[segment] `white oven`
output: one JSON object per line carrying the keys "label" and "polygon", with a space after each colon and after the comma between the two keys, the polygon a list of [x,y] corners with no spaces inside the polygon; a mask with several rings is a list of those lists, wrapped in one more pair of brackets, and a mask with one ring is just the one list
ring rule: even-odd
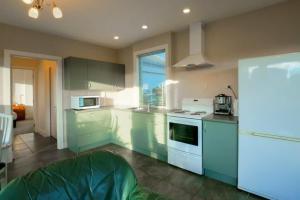
{"label": "white oven", "polygon": [[182,117],[178,117],[168,116],[167,120],[168,126],[168,163],[173,165],[199,174],[203,174],[202,163],[202,119],[191,119]]}
{"label": "white oven", "polygon": [[168,142],[168,163],[173,165],[187,170],[199,174],[203,174],[202,161],[202,118],[207,115],[211,114],[213,111],[213,99],[195,99],[185,98],[182,102],[182,109],[178,109],[167,113]]}

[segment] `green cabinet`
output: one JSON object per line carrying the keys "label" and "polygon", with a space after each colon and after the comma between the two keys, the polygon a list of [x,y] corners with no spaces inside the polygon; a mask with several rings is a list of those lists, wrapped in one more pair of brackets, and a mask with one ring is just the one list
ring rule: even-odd
{"label": "green cabinet", "polygon": [[112,69],[110,71],[112,79],[111,78],[112,84],[111,82],[112,86],[113,84],[114,90],[119,90],[125,88],[125,66],[121,64],[110,64],[110,68],[108,69]]}
{"label": "green cabinet", "polygon": [[80,111],[67,110],[66,113],[68,148],[75,152],[79,152],[100,146],[105,144],[112,143],[122,146],[155,158],[159,159],[163,161],[167,161],[167,128],[166,117],[164,114],[156,113],[152,113],[132,112],[131,110],[105,109],[94,109],[96,110]]}
{"label": "green cabinet", "polygon": [[237,185],[237,180],[238,166],[237,162],[238,154],[238,123],[230,123],[215,121],[203,121],[203,163],[204,171],[205,175],[233,185]]}
{"label": "green cabinet", "polygon": [[133,112],[132,117],[132,128],[131,132],[132,136],[132,143],[135,150],[145,154],[159,159],[165,161],[167,160],[167,145],[166,116],[158,113],[145,113]]}
{"label": "green cabinet", "polygon": [[65,89],[74,90],[80,90],[84,89],[93,90],[101,90],[110,91],[123,89],[125,86],[125,65],[105,62],[71,57],[64,59],[64,83]]}
{"label": "green cabinet", "polygon": [[79,152],[106,144],[110,143],[112,138],[111,115],[110,110],[81,111],[66,110],[67,126],[67,132],[68,146],[71,150],[75,152]]}
{"label": "green cabinet", "polygon": [[114,110],[112,111],[113,121],[112,126],[113,134],[113,138],[112,142],[119,145],[127,148],[132,149],[132,135],[131,137],[132,122],[131,118],[132,116],[132,112],[127,110]]}
{"label": "green cabinet", "polygon": [[114,130],[113,143],[133,150],[155,158],[165,161],[167,160],[167,147],[166,116],[162,114],[156,113],[152,113],[134,112],[123,110],[114,111],[115,124],[113,130]]}
{"label": "green cabinet", "polygon": [[88,89],[88,78],[87,80],[88,72],[88,67],[85,59],[77,58],[69,58],[64,60],[64,85],[65,89],[75,90],[81,90]]}

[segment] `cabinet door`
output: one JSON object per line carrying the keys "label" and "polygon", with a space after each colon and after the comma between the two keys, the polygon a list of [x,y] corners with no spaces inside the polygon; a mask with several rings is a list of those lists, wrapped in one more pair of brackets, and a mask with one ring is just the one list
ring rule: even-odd
{"label": "cabinet door", "polygon": [[70,58],[65,59],[64,66],[65,71],[64,69],[65,78],[64,83],[65,81],[65,89],[74,90],[88,89],[88,81],[87,79],[88,75],[87,62],[85,59],[75,58],[72,57]]}
{"label": "cabinet door", "polygon": [[155,114],[153,119],[152,126],[153,144],[153,152],[159,155],[164,159],[168,158],[167,157],[167,127],[166,116],[165,116],[161,114]]}
{"label": "cabinet door", "polygon": [[118,90],[126,88],[125,87],[125,65],[121,64],[112,64],[111,67],[112,67],[113,77],[114,77],[113,79],[113,83],[112,83],[114,87],[114,90]]}
{"label": "cabinet door", "polygon": [[112,90],[113,86],[113,78],[114,80],[113,74],[113,70],[110,65],[112,64],[104,62],[89,60],[88,63],[88,73],[89,89],[94,90]]}
{"label": "cabinet door", "polygon": [[203,121],[203,162],[204,168],[214,172],[222,176],[227,176],[231,178],[237,178],[237,150],[238,146],[237,141],[237,125],[238,124],[207,121]]}
{"label": "cabinet door", "polygon": [[77,152],[80,151],[85,150],[99,146],[105,144],[110,143],[112,138],[111,115],[110,110],[96,110],[94,111],[81,111],[77,112],[71,111],[67,111],[67,128],[68,144],[70,149]]}
{"label": "cabinet door", "polygon": [[152,142],[153,140],[151,132],[151,119],[149,114],[140,113],[136,112],[132,112],[132,123],[131,136],[133,149],[138,151],[140,150],[148,152],[151,152],[153,148],[153,144]]}
{"label": "cabinet door", "polygon": [[131,116],[132,112],[124,110],[114,110],[112,127],[113,135],[113,140],[118,144],[125,147],[130,148],[132,147],[132,138],[131,134],[132,124],[132,120]]}

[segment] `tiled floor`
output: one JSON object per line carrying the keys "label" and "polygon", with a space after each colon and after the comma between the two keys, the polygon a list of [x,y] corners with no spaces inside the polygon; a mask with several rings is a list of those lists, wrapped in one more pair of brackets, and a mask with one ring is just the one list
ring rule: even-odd
{"label": "tiled floor", "polygon": [[[146,187],[153,191],[175,200],[207,200],[227,200],[243,200],[250,199],[248,200],[261,199],[257,197],[236,189],[235,187],[201,176],[191,173],[169,165],[168,164],[151,158],[116,145],[111,144],[93,150],[91,151],[106,150],[111,151],[124,157],[128,161],[135,171],[139,182],[142,186]],[[75,156],[76,155],[68,150],[56,150],[56,140],[49,138],[44,138],[36,134],[30,134],[20,135],[16,137],[14,142],[15,154],[15,161],[9,165],[9,180],[55,161],[68,158]]]}

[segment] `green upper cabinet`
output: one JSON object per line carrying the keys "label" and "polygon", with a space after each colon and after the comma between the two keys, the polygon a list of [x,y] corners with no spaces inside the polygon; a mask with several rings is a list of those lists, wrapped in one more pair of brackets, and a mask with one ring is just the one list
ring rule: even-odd
{"label": "green upper cabinet", "polygon": [[119,90],[125,88],[125,65],[121,64],[111,64],[112,74],[113,80],[112,78],[113,82],[114,83],[112,83],[114,87],[115,90]]}
{"label": "green upper cabinet", "polygon": [[213,121],[203,121],[203,166],[205,171],[205,175],[233,185],[237,185],[237,174],[238,170],[237,166],[238,148],[238,123],[232,123]]}
{"label": "green upper cabinet", "polygon": [[88,89],[88,68],[87,63],[85,59],[77,58],[75,58],[71,57],[73,58],[68,58],[64,60],[64,85],[65,89],[76,90],[81,90]]}
{"label": "green upper cabinet", "polygon": [[64,65],[64,69],[65,79],[64,78],[65,85],[65,89],[76,90],[88,89],[91,90],[101,90],[110,91],[123,89],[125,86],[125,65],[105,62],[98,61],[85,59],[71,57],[65,59]]}
{"label": "green upper cabinet", "polygon": [[114,70],[110,68],[110,63],[106,63],[92,60],[88,60],[88,73],[89,89],[94,90],[111,90],[113,89],[111,80],[113,77],[112,73],[110,73]]}

